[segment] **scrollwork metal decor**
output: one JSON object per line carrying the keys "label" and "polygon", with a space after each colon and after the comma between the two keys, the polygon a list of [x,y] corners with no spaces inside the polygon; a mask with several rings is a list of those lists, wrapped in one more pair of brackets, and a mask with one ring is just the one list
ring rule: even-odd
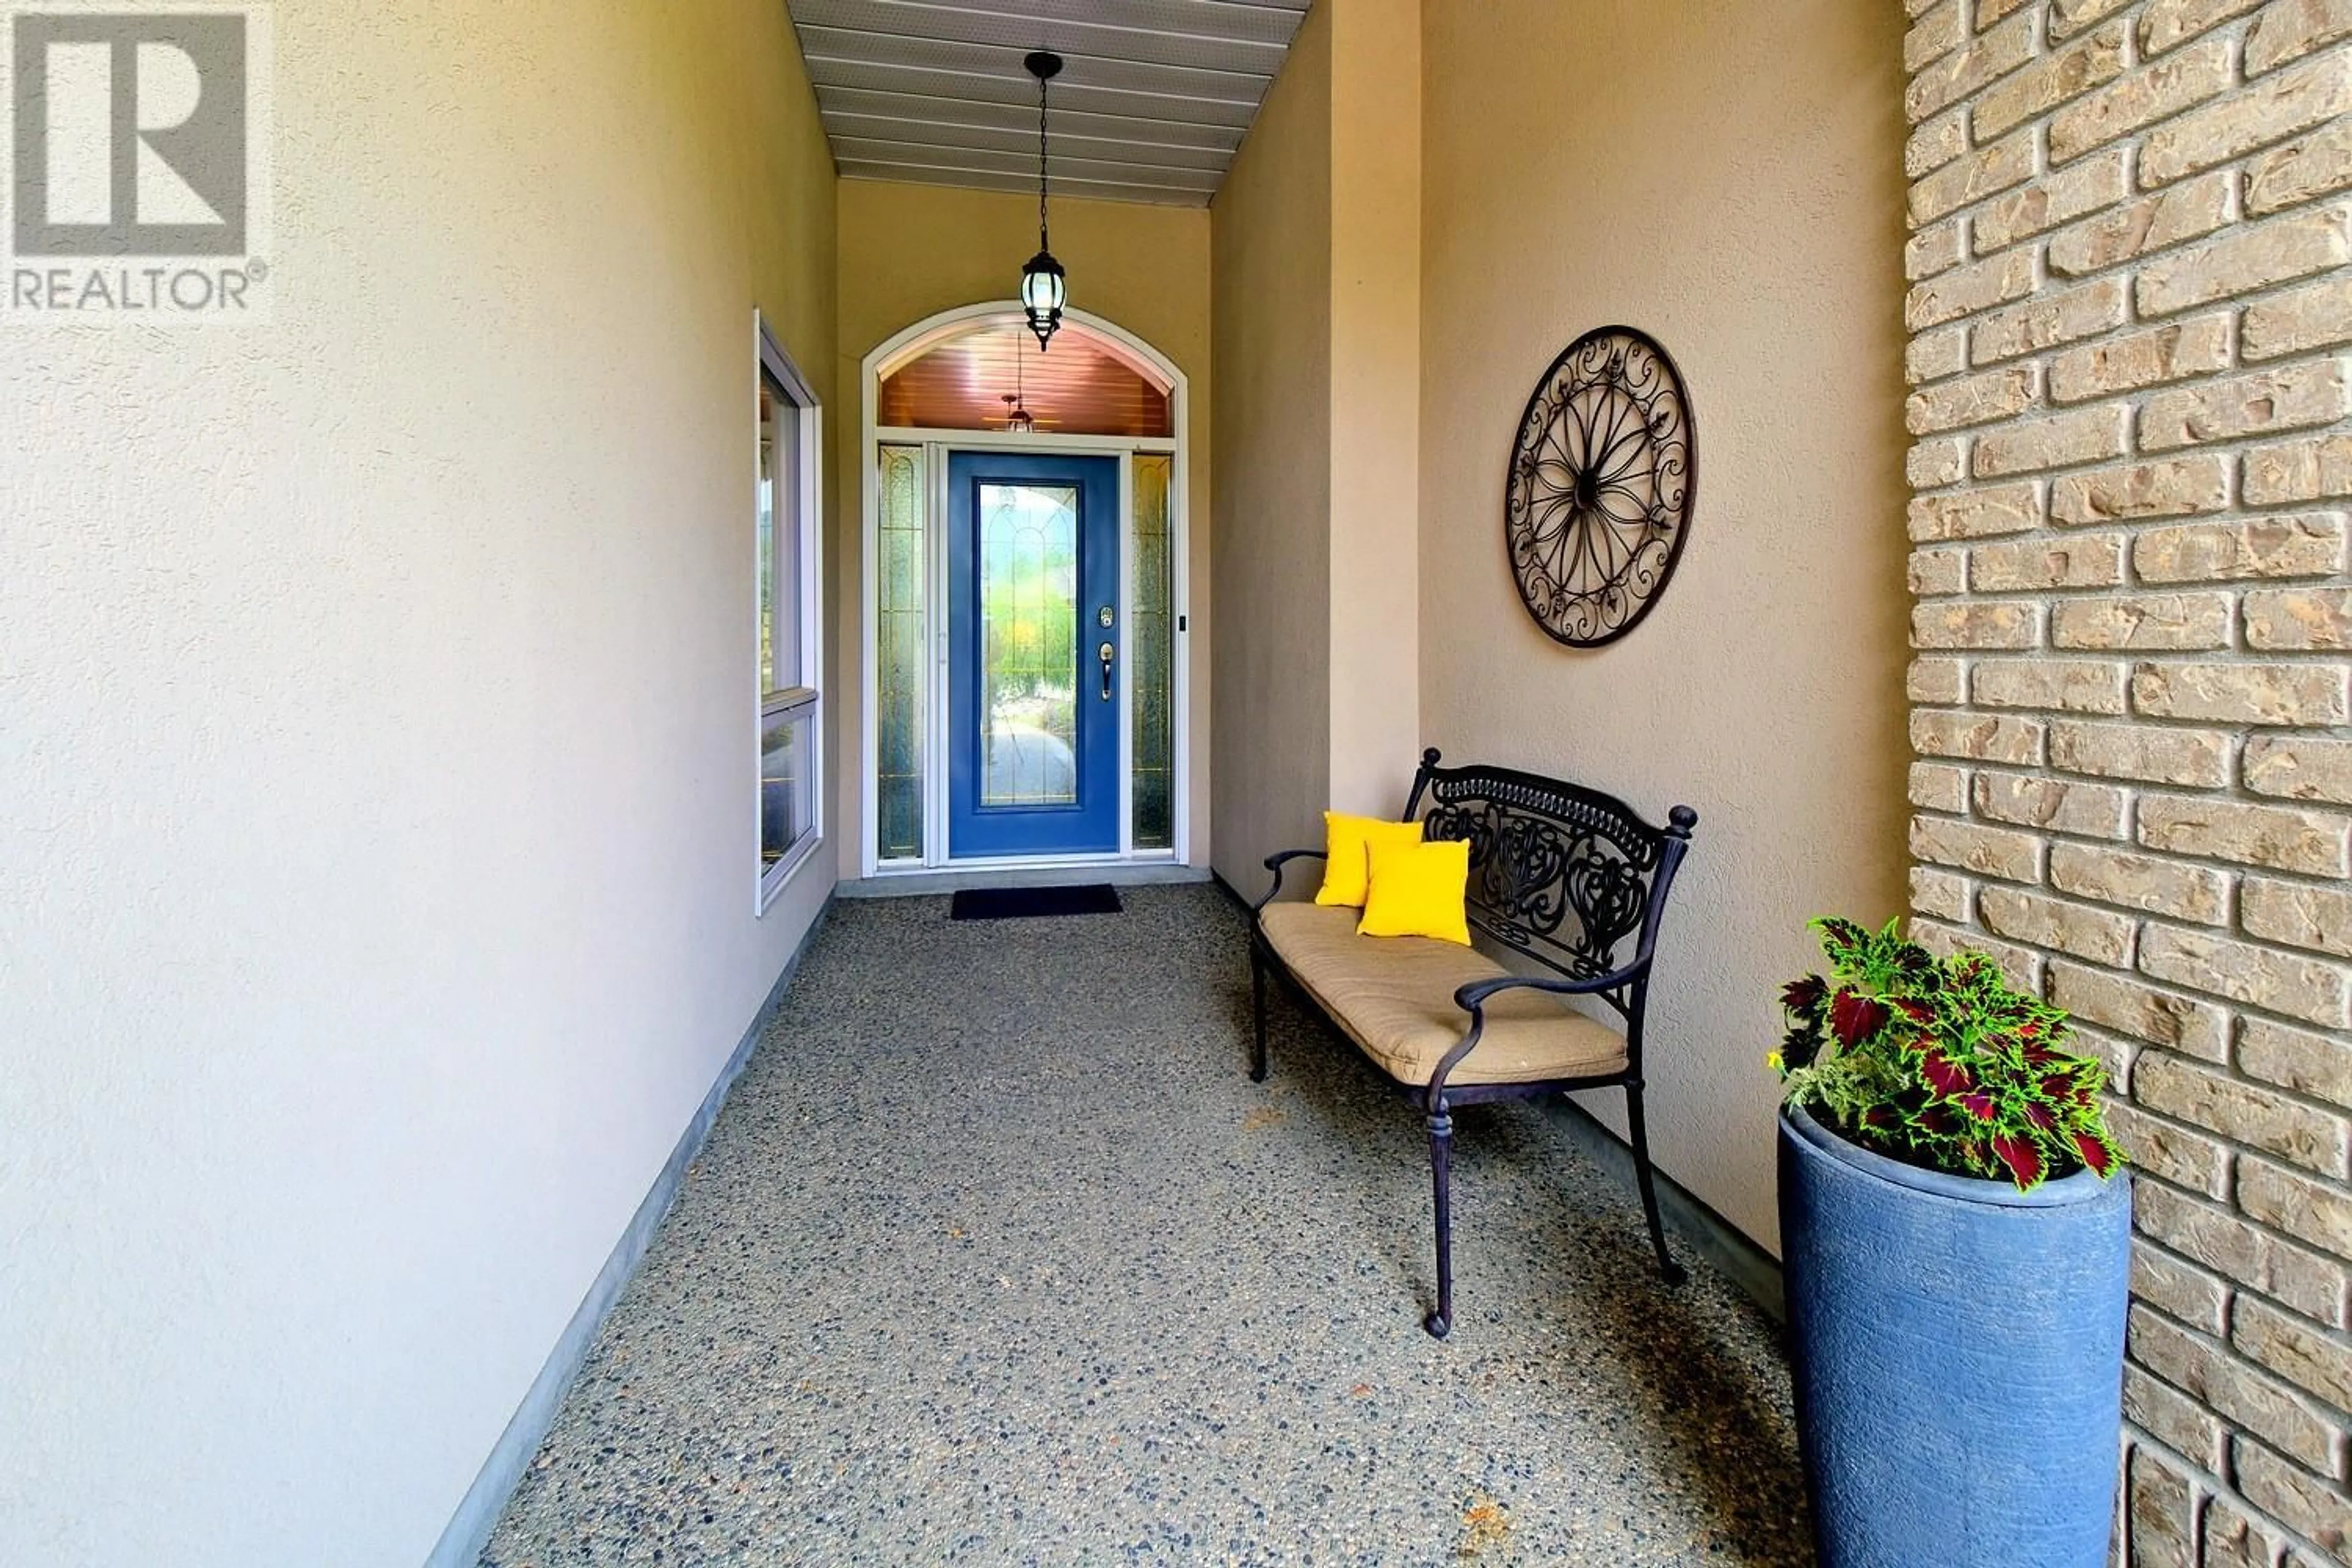
{"label": "scrollwork metal decor", "polygon": [[1642,823],[1622,803],[1571,784],[1491,768],[1439,770],[1431,765],[1423,776],[1431,804],[1423,823],[1429,840],[1462,840],[1469,845],[1470,873],[1467,896],[1471,923],[1491,938],[1576,978],[1596,978],[1615,969],[1619,946],[1641,928],[1650,910],[1652,879],[1667,837]]}
{"label": "scrollwork metal decor", "polygon": [[1668,353],[1645,333],[1629,327],[1612,326],[1587,332],[1557,358],[1534,390],[1519,427],[1507,484],[1506,532],[1512,571],[1528,612],[1549,637],[1571,647],[1596,647],[1625,636],[1653,609],[1677,564],[1687,536],[1696,493],[1695,427],[1684,383]]}

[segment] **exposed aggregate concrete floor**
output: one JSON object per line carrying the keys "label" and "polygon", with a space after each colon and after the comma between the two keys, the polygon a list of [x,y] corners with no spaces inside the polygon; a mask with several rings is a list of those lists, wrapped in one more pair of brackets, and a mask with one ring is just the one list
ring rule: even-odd
{"label": "exposed aggregate concrete floor", "polygon": [[1124,915],[951,924],[944,899],[838,902],[482,1558],[485,1568],[662,1564],[1808,1564],[1787,1367],[1771,1321],[1684,1247],[1692,1279],[1676,1290],[1657,1281],[1634,1198],[1583,1159],[1546,1109],[1513,1105],[1457,1111],[1454,1165],[1458,1327],[1443,1345],[1419,1328],[1433,1286],[1425,1144],[1418,1117],[1338,1035],[1286,996],[1276,1005],[1271,1082],[1247,1080],[1246,921],[1221,891],[1201,887],[1128,890]]}

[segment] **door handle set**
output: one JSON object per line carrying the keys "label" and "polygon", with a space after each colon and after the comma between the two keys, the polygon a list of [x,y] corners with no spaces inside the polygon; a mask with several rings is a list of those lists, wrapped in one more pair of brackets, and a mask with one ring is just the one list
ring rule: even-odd
{"label": "door handle set", "polygon": [[1116,653],[1115,645],[1108,640],[1099,645],[1098,656],[1101,672],[1101,699],[1108,701],[1113,699],[1113,668]]}

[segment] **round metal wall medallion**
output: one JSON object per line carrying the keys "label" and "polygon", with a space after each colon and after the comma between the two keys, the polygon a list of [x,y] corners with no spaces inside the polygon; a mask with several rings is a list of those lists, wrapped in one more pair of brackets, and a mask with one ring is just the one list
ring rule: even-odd
{"label": "round metal wall medallion", "polygon": [[1615,325],[1584,334],[1558,357],[1537,386],[1520,425],[1507,484],[1505,524],[1511,566],[1527,609],[1549,636],[1571,647],[1598,647],[1625,636],[1651,610],[1673,574],[1686,538],[1696,491],[1695,430],[1684,384],[1669,355],[1652,338],[1634,329]]}

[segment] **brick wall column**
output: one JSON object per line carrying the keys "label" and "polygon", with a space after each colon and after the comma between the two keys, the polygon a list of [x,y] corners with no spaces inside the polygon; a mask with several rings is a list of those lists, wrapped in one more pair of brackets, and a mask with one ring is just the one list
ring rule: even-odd
{"label": "brick wall column", "polygon": [[1981,948],[2075,1016],[2116,1077],[2116,1124],[2139,1166],[2122,1556],[2133,1564],[2352,1564],[2352,654],[2347,538],[2352,462],[2352,0],[1907,0],[1909,241],[1906,250],[1911,503],[1913,908],[1924,941]]}

